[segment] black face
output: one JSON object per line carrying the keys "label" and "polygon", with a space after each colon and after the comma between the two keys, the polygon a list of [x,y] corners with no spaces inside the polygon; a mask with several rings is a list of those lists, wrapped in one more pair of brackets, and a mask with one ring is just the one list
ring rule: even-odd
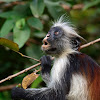
{"label": "black face", "polygon": [[47,40],[50,44],[54,43],[54,40],[56,40],[60,38],[63,34],[63,30],[59,27],[55,27],[51,28],[49,32],[48,31],[49,37]]}
{"label": "black face", "polygon": [[62,42],[61,41],[61,37],[63,37],[64,33],[64,31],[59,27],[52,27],[46,36],[43,40],[42,50],[46,52],[48,54],[57,54],[61,52],[61,50],[59,49],[61,49],[63,44],[61,44]]}

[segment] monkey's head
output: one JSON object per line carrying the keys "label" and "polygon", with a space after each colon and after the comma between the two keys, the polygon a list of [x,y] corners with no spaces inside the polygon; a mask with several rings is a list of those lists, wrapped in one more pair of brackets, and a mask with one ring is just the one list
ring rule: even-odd
{"label": "monkey's head", "polygon": [[80,38],[84,39],[76,33],[73,27],[70,26],[68,22],[64,22],[63,23],[62,18],[61,18],[55,23],[54,24],[49,31],[46,36],[43,40],[42,50],[48,54],[53,55],[57,55],[55,56],[60,55],[62,54],[65,53],[69,54],[67,53],[77,52],[79,48],[81,43],[80,39],[82,39]]}

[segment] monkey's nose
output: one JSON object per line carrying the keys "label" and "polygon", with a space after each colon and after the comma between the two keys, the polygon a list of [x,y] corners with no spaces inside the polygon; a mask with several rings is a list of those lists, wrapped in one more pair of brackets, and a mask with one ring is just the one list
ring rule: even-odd
{"label": "monkey's nose", "polygon": [[46,37],[50,37],[50,34],[47,34]]}

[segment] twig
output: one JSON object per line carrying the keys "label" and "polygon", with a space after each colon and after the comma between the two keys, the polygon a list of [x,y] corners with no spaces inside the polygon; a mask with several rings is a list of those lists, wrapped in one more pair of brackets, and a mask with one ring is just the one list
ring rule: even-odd
{"label": "twig", "polygon": [[27,71],[32,69],[40,65],[42,63],[38,63],[34,65],[29,67],[30,68],[27,68],[15,74],[11,75],[4,79],[0,81],[0,83],[2,83],[15,77],[19,75],[25,73],[23,72],[27,72]]}
{"label": "twig", "polygon": [[18,1],[7,3],[3,1],[1,1],[0,4],[4,4],[2,8],[7,8],[17,5],[24,5],[26,3],[23,1]]}
{"label": "twig", "polygon": [[75,10],[79,10],[83,8],[84,6],[84,4],[77,4],[73,6],[72,9]]}
{"label": "twig", "polygon": [[[40,63],[38,63],[34,65],[29,67],[30,68],[27,68],[13,75],[11,75],[4,79],[0,81],[0,83],[2,83],[15,77],[21,74],[23,74],[23,73],[28,71],[42,64]],[[97,39],[86,44],[81,46],[80,49],[87,47],[95,43],[100,41],[100,37],[99,39]],[[37,71],[36,72],[40,71],[40,69]],[[54,59],[54,58],[53,57],[53,59]]]}
{"label": "twig", "polygon": [[41,71],[41,66],[37,71],[36,68],[34,72],[36,73],[40,71]]}
{"label": "twig", "polygon": [[11,84],[13,85],[4,86],[0,86],[0,93],[2,91],[6,91],[11,89],[17,85],[18,84]]}
{"label": "twig", "polygon": [[87,47],[95,43],[100,41],[100,37],[99,39],[97,39],[88,43],[81,46],[80,49]]}
{"label": "twig", "polygon": [[35,60],[36,61],[40,62],[40,60],[27,56],[22,54],[22,53],[15,51],[16,52],[22,56],[23,57],[24,57]]}
{"label": "twig", "polygon": [[68,11],[69,10],[73,10],[71,9],[75,10],[79,10],[83,8],[84,6],[84,4],[77,4],[72,7],[70,7],[70,6],[65,4],[61,4],[62,8],[63,8]]}

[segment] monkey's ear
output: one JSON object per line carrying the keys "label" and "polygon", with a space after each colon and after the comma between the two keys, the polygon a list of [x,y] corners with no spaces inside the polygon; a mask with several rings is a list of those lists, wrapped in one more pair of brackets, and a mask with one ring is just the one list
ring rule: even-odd
{"label": "monkey's ear", "polygon": [[72,38],[71,40],[72,48],[76,50],[78,50],[81,44],[81,41],[79,37],[75,37],[77,38]]}

